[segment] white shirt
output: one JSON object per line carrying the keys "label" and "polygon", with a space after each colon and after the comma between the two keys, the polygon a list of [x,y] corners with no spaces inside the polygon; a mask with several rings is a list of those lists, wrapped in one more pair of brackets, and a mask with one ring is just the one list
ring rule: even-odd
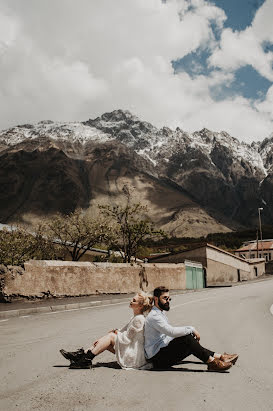
{"label": "white shirt", "polygon": [[145,343],[145,355],[148,360],[158,353],[160,349],[167,346],[174,338],[178,337],[185,336],[195,331],[195,328],[191,326],[174,327],[169,324],[168,319],[164,311],[161,310],[154,306],[146,318],[144,331]]}

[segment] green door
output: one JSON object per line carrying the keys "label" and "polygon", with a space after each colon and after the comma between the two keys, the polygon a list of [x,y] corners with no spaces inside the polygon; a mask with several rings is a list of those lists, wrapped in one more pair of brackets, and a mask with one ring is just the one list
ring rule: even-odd
{"label": "green door", "polygon": [[186,289],[197,289],[204,288],[204,279],[203,270],[201,267],[197,267],[191,266],[186,265]]}
{"label": "green door", "polygon": [[187,266],[186,267],[186,289],[194,289],[193,280],[193,267]]}
{"label": "green door", "polygon": [[204,288],[204,276],[203,269],[198,267],[196,269],[196,287],[197,289]]}

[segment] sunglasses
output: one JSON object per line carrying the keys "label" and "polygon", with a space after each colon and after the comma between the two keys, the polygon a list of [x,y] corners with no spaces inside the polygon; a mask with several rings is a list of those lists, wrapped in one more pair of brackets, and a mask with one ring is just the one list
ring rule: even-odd
{"label": "sunglasses", "polygon": [[173,298],[169,297],[165,296],[167,297],[162,297],[163,300],[167,301],[171,301],[172,299]]}

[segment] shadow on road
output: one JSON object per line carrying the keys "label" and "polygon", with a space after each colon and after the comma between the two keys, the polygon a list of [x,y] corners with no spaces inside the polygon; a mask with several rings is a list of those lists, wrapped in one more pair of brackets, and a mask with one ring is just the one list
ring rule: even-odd
{"label": "shadow on road", "polygon": [[103,367],[115,369],[121,369],[121,368],[117,362],[113,361],[114,362],[98,362],[94,364],[92,368],[98,368]]}
{"label": "shadow on road", "polygon": [[[199,373],[203,373],[212,372],[205,369],[193,369],[182,367],[175,367],[173,366],[166,369],[152,369],[147,371],[158,372],[158,371],[163,372],[170,372],[168,371],[175,372],[182,372]],[[190,364],[201,365],[205,365],[203,362],[199,361],[183,361],[185,360],[182,361],[177,363],[176,366]],[[228,371],[224,371],[220,373],[224,373],[228,374],[230,372]]]}
{"label": "shadow on road", "polygon": [[[98,362],[92,365],[92,369],[97,368],[103,367],[108,368],[117,369],[121,369],[117,362]],[[68,368],[71,366],[69,365],[53,365],[54,368]]]}
{"label": "shadow on road", "polygon": [[[169,367],[171,368],[142,370],[142,371],[163,372],[181,372],[200,373],[205,373],[210,372],[206,369],[193,369],[182,367]],[[95,363],[92,367],[92,369],[104,367],[106,368],[117,369],[121,369],[121,368],[117,362],[113,361],[111,362],[99,362]],[[203,362],[195,361],[182,361],[176,364],[177,365],[184,365],[189,364],[204,365],[204,363]],[[55,365],[52,367],[57,368],[69,368],[69,365]],[[223,374],[229,374],[229,371],[223,371],[225,372],[220,372]]]}

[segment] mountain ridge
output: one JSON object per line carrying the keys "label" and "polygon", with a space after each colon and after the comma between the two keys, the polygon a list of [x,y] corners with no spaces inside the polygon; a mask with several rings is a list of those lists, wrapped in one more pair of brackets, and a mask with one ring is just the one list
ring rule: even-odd
{"label": "mountain ridge", "polygon": [[[117,110],[83,122],[53,122],[48,120],[33,124],[20,125],[0,132],[0,154],[2,166],[2,174],[0,168],[0,180],[6,187],[10,186],[11,176],[5,176],[5,171],[12,156],[37,150],[40,155],[44,152],[56,153],[53,149],[65,154],[67,161],[58,153],[56,160],[77,172],[74,177],[77,181],[82,178],[89,179],[89,187],[96,186],[96,173],[92,175],[95,164],[101,163],[101,171],[107,181],[109,175],[103,173],[111,162],[111,173],[116,173],[116,180],[121,182],[123,171],[131,176],[130,183],[134,191],[133,179],[138,175],[146,175],[156,179],[160,191],[160,181],[166,183],[170,190],[174,190],[179,198],[178,188],[182,189],[195,205],[194,221],[198,221],[198,214],[203,212],[210,218],[214,219],[218,228],[225,230],[238,225],[245,226],[256,224],[257,208],[266,203],[264,217],[268,222],[272,222],[273,196],[273,135],[260,142],[244,143],[224,132],[214,132],[204,128],[193,133],[188,133],[177,127],[174,131],[165,126],[159,129],[135,116],[126,110]],[[87,171],[82,177],[72,160],[83,164]],[[85,206],[97,196],[89,193],[85,193],[86,199]],[[20,179],[19,175],[24,167],[21,159],[21,170],[17,170],[12,179]],[[171,224],[175,227],[175,218],[179,213],[178,208],[173,217]],[[82,200],[75,200],[75,207],[83,204]],[[143,177],[148,188],[148,177]],[[182,213],[184,200],[180,204]],[[7,208],[9,200],[5,200],[5,206]],[[48,158],[54,168],[54,162]],[[146,191],[144,197],[150,197]],[[107,185],[104,180],[101,186]],[[171,188],[171,183],[177,186]],[[62,174],[62,167],[58,171]],[[201,223],[205,226],[205,220]],[[219,221],[225,221],[224,225]]]}

